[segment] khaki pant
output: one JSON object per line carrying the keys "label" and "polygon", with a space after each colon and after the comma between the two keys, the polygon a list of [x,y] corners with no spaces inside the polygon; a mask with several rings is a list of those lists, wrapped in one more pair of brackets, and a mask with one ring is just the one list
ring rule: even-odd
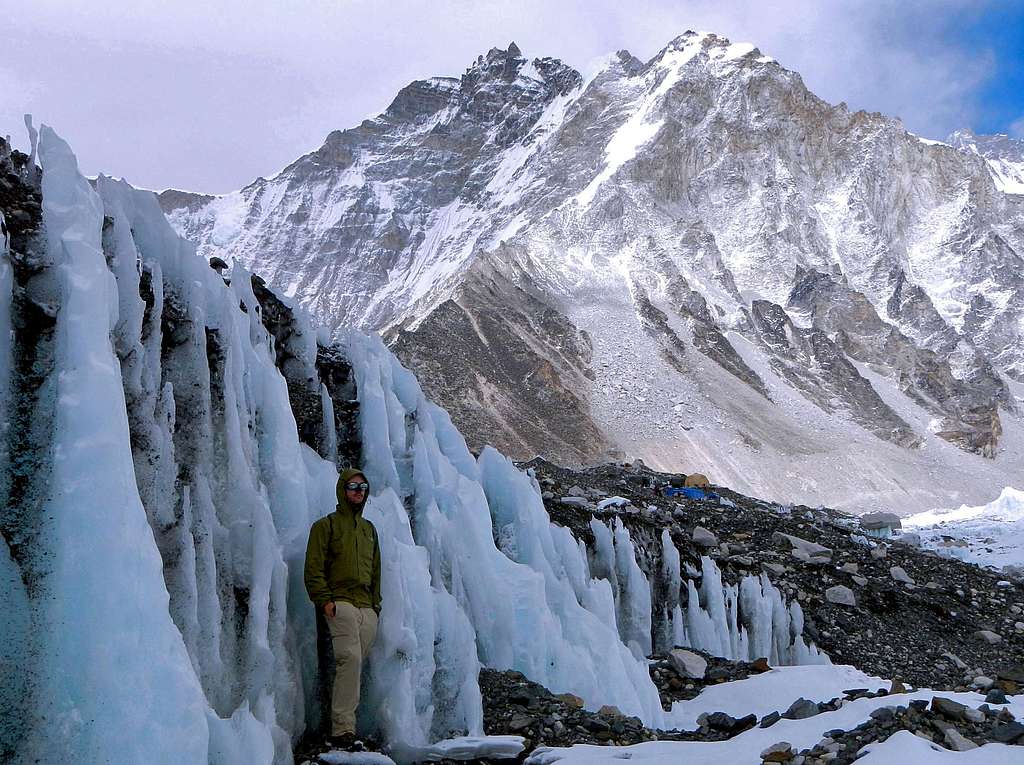
{"label": "khaki pant", "polygon": [[336,617],[326,619],[331,637],[335,664],[335,676],[332,695],[332,737],[355,732],[356,711],[359,701],[362,663],[368,654],[376,636],[378,617],[372,608],[359,608],[348,602],[336,601]]}

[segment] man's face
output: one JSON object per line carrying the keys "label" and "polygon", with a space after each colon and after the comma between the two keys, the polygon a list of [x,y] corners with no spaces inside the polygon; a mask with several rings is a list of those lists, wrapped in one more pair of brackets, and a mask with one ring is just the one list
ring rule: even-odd
{"label": "man's face", "polygon": [[368,488],[368,484],[366,478],[361,475],[356,475],[346,481],[345,486],[345,497],[352,503],[356,505],[362,504],[366,499]]}

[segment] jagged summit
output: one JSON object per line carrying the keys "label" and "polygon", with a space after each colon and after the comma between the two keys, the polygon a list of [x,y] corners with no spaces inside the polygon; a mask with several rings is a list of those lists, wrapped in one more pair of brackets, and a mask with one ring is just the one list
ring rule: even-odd
{"label": "jagged summit", "polygon": [[1024,196],[1024,140],[1003,134],[989,135],[976,135],[969,128],[953,132],[947,139],[947,143],[961,150],[976,154],[986,160],[1000,189],[1005,192]]}
{"label": "jagged summit", "polygon": [[675,38],[646,64],[621,50],[590,80],[555,58],[526,58],[515,44],[483,54],[460,78],[432,78],[407,85],[382,116],[328,137],[324,146],[270,181],[192,208],[167,203],[172,221],[207,254],[252,265],[331,328],[353,325],[382,331],[477,447],[490,442],[517,456],[543,455],[583,463],[611,455],[638,456],[666,470],[717,465],[730,483],[752,494],[861,508],[926,509],[940,500],[984,502],[1007,475],[1024,471],[1024,429],[1018,401],[1024,397],[1024,209],[1008,184],[1009,160],[917,138],[893,118],[830,104],[809,92],[801,78],[749,44],[691,30]]}

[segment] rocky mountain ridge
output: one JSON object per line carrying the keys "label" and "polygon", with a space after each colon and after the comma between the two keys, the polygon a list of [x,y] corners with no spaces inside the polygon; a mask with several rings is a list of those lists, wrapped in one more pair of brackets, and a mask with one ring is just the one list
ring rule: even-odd
{"label": "rocky mountain ridge", "polygon": [[[926,509],[948,501],[986,502],[1024,468],[1023,398],[1024,196],[1005,192],[986,157],[910,135],[897,120],[826,104],[807,90],[800,78],[754,48],[709,34],[685,33],[646,63],[621,50],[586,80],[557,59],[526,59],[516,46],[490,50],[460,77],[413,82],[379,117],[330,135],[323,146],[275,176],[206,202],[164,196],[165,209],[180,232],[198,242],[202,253],[253,266],[330,328],[349,325],[381,331],[477,447],[489,442],[522,458],[538,453],[579,464],[617,455],[637,456],[666,469],[702,469],[755,495],[860,508]],[[842,470],[849,456],[872,480]]]}

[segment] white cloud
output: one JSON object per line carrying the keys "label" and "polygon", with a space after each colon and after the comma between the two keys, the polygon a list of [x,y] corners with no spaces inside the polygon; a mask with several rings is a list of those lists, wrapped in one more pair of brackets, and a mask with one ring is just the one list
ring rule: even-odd
{"label": "white cloud", "polygon": [[800,74],[815,93],[831,101],[899,116],[911,131],[935,138],[974,122],[973,92],[993,70],[991,55],[951,43],[950,18],[974,11],[968,0],[888,0],[853,4],[799,0],[778,3],[659,0],[587,0],[498,2],[494,0],[394,0],[384,3],[361,0],[323,0],[291,3],[189,0],[115,0],[74,9],[62,0],[35,0],[19,13],[18,34],[5,40],[6,96],[0,103],[0,133],[20,131],[21,114],[28,110],[69,137],[87,173],[103,169],[149,187],[173,186],[223,192],[275,171],[321,142],[329,130],[348,127],[384,108],[400,87],[415,79],[441,74],[459,76],[480,52],[515,40],[527,56],[556,56],[580,69],[596,57],[624,47],[646,59],[685,29],[705,29],[754,44]]}
{"label": "white cloud", "polygon": [[1024,139],[1024,115],[1013,122],[1009,127],[1009,135],[1016,138]]}

